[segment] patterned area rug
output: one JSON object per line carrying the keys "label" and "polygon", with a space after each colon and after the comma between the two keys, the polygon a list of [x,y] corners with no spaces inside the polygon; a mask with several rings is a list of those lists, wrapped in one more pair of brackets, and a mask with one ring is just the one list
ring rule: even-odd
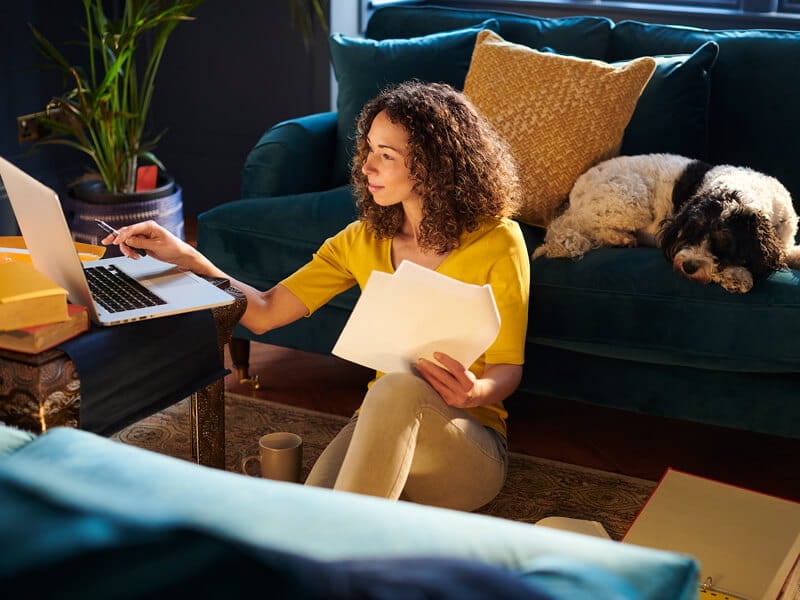
{"label": "patterned area rug", "polygon": [[[509,473],[505,487],[495,500],[476,512],[533,524],[548,515],[599,521],[614,540],[620,539],[655,486],[654,482],[515,453],[511,453]],[[348,418],[229,393],[226,397],[226,470],[242,473],[241,462],[248,455],[257,454],[257,440],[261,435],[274,431],[290,431],[299,434],[304,440],[304,476],[308,473],[316,458]],[[188,402],[184,401],[134,424],[111,437],[119,441],[187,460],[191,460]]]}

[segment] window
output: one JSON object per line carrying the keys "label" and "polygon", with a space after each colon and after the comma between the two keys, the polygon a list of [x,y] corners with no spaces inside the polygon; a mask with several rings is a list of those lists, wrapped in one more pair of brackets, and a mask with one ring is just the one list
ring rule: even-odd
{"label": "window", "polygon": [[[670,0],[666,1],[644,0],[637,0],[636,4],[647,5],[653,5],[653,8],[656,9],[665,5],[686,6],[724,9],[731,10],[736,10],[741,7],[737,6],[741,3],[741,0]],[[623,1],[619,4],[625,4]]]}
{"label": "window", "polygon": [[795,13],[800,13],[800,0],[781,0],[779,3],[779,11]]}
{"label": "window", "polygon": [[603,15],[616,21],[628,19],[711,28],[766,28],[800,30],[800,0],[547,0],[462,0],[458,1],[440,0],[362,0],[362,14],[365,21],[371,11],[382,6],[407,4],[417,6],[431,5],[482,10],[495,10],[531,14],[544,17],[576,15]]}

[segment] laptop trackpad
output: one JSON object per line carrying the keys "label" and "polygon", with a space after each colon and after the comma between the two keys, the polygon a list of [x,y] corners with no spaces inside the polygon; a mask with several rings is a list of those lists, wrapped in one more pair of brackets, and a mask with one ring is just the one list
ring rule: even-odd
{"label": "laptop trackpad", "polygon": [[137,275],[136,279],[151,291],[168,301],[173,301],[187,294],[196,295],[198,282],[198,277],[191,273],[181,270],[176,267],[172,267],[150,275]]}

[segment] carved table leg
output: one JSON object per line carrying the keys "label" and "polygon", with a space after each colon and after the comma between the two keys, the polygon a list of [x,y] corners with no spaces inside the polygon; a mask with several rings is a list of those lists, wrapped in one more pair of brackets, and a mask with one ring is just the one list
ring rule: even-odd
{"label": "carved table leg", "polygon": [[224,380],[219,380],[190,395],[190,414],[192,455],[196,462],[203,465],[225,470],[225,425],[224,402]]}
{"label": "carved table leg", "polygon": [[[224,379],[221,379],[192,394],[190,400],[190,416],[192,447],[192,454],[197,463],[225,470],[225,448]],[[242,292],[229,286],[226,291],[237,299],[232,305],[212,309],[217,333],[220,358],[224,357],[224,346],[231,342],[232,331],[246,309],[246,299]]]}

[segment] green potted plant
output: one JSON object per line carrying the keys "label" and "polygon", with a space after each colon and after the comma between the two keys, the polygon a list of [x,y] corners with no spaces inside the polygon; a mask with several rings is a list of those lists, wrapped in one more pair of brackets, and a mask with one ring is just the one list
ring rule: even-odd
{"label": "green potted plant", "polygon": [[95,170],[72,183],[64,200],[65,212],[75,240],[93,243],[102,235],[93,222],[98,217],[117,227],[144,218],[152,218],[183,238],[183,220],[181,190],[168,173],[153,151],[163,131],[149,137],[147,130],[149,112],[157,74],[168,39],[177,25],[193,18],[189,15],[203,0],[123,0],[120,4],[120,18],[111,18],[104,8],[104,0],[82,0],[85,16],[82,45],[87,49],[84,65],[71,64],[35,27],[31,26],[38,51],[47,61],[47,66],[62,71],[70,87],[66,92],[51,99],[43,112],[36,115],[36,128],[44,134],[33,144],[59,144],[74,148],[88,156]]}
{"label": "green potted plant", "polygon": [[[104,235],[96,226],[95,219],[102,219],[117,228],[144,219],[154,219],[181,238],[184,228],[181,190],[153,151],[164,132],[148,135],[148,117],[157,74],[168,39],[176,26],[193,18],[191,14],[202,0],[85,0],[81,0],[85,15],[81,44],[88,51],[80,65],[73,64],[35,27],[31,26],[38,51],[47,61],[45,66],[59,70],[68,82],[68,90],[50,100],[43,111],[35,115],[27,127],[35,128],[39,136],[33,145],[56,144],[72,147],[89,157],[93,170],[74,181],[62,199],[66,218],[76,241],[95,243]],[[289,0],[293,24],[308,46],[315,19],[324,27],[326,0]],[[115,7],[119,18],[112,18],[103,5]]]}

